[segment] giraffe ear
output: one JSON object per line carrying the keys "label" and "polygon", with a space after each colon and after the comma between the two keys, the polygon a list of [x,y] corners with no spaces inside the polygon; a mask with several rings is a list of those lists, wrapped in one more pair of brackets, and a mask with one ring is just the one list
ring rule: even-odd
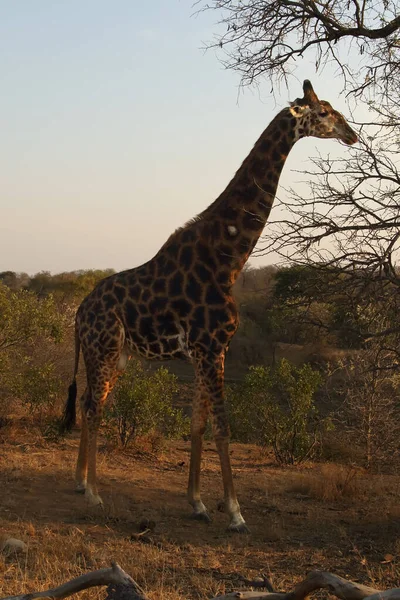
{"label": "giraffe ear", "polygon": [[318,104],[319,100],[313,89],[311,82],[309,80],[305,80],[303,84],[304,99],[309,105]]}

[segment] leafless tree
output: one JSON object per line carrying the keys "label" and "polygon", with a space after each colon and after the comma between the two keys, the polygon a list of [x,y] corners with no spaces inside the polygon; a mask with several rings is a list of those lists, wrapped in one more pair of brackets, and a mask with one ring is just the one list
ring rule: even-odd
{"label": "leafless tree", "polygon": [[[207,47],[221,48],[221,58],[226,67],[238,71],[241,75],[243,84],[252,84],[265,74],[273,81],[280,77],[287,78],[298,60],[306,56],[314,56],[317,70],[329,61],[334,61],[342,73],[348,88],[349,84],[359,95],[371,86],[380,85],[383,91],[389,89],[394,81],[399,78],[399,67],[398,56],[400,45],[398,34],[400,27],[400,17],[396,0],[387,0],[377,3],[367,0],[216,0],[206,2],[199,0],[195,4],[201,10],[215,10],[220,15],[218,32]],[[353,61],[349,63],[348,54],[352,48]]]}
{"label": "leafless tree", "polygon": [[[333,64],[342,78],[344,92],[356,108],[363,102],[368,122],[354,122],[360,133],[360,143],[347,151],[343,158],[336,159],[321,155],[314,158],[311,168],[301,174],[307,186],[280,192],[258,254],[275,251],[286,261],[312,265],[317,269],[337,273],[337,283],[353,299],[357,296],[360,308],[367,315],[373,301],[387,317],[378,321],[384,327],[379,329],[376,318],[364,319],[364,339],[390,335],[390,346],[400,348],[400,334],[395,341],[392,336],[400,330],[398,319],[400,272],[396,265],[400,247],[400,9],[396,0],[384,0],[377,4],[369,0],[215,0],[207,2],[200,0],[196,5],[202,10],[214,10],[220,15],[215,38],[207,47],[219,48],[224,66],[240,72],[242,85],[258,83],[265,76],[273,86],[280,80],[288,81],[294,68],[304,58],[314,58],[317,72]],[[393,365],[398,364],[398,357],[394,354]]]}

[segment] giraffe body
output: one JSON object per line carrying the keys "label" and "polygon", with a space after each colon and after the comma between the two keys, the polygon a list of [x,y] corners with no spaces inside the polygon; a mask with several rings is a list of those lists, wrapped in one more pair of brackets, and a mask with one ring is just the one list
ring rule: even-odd
{"label": "giraffe body", "polygon": [[191,428],[192,445],[189,475],[188,497],[195,518],[210,521],[209,515],[200,497],[200,465],[203,436],[210,411],[212,415],[214,437],[220,458],[225,499],[225,508],[230,518],[230,530],[247,531],[234,490],[229,454],[229,428],[224,406],[224,359],[230,342],[238,326],[239,318],[232,292],[232,287],[255,245],[269,216],[282,168],[290,149],[297,140],[308,135],[338,138],[350,145],[357,142],[356,135],[343,118],[327,102],[319,101],[309,82],[304,82],[304,97],[279,113],[263,133],[224,192],[200,215],[172,234],[154,258],[141,266],[115,274],[100,282],[79,307],[76,318],[76,360],[74,382],[71,387],[65,423],[71,422],[71,409],[76,397],[75,381],[81,347],[86,367],[87,386],[81,400],[82,429],[76,476],[78,491],[84,491],[89,501],[95,504],[101,502],[96,485],[96,438],[105,401],[131,355],[136,354],[149,359],[187,359],[194,365],[197,390],[193,405]]}

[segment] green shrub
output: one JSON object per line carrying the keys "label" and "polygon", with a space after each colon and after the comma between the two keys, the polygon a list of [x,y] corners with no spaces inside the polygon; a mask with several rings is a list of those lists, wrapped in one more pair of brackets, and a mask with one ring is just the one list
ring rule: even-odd
{"label": "green shrub", "polygon": [[259,366],[251,367],[242,385],[234,389],[228,389],[228,402],[232,435],[233,439],[244,442],[252,442],[265,446],[272,446],[277,461],[283,464],[292,464],[299,463],[313,456],[318,446],[319,436],[323,422],[319,419],[314,400],[314,394],[321,381],[321,376],[307,364],[298,368],[283,359],[275,369]]}
{"label": "green shrub", "polygon": [[14,386],[14,392],[24,404],[28,406],[31,412],[39,412],[43,409],[53,408],[56,401],[63,389],[63,383],[61,379],[57,374],[55,370],[55,365],[51,362],[46,362],[37,365],[33,364],[28,359],[25,369],[21,370]]}
{"label": "green shrub", "polygon": [[158,432],[168,438],[176,438],[188,433],[190,428],[189,419],[183,415],[182,411],[173,407],[172,400],[178,389],[176,376],[170,373],[166,368],[162,367],[152,374],[146,371],[139,360],[131,360],[124,374],[117,383],[113,399],[110,405],[105,410],[104,420],[107,437],[125,448],[138,436]]}
{"label": "green shrub", "polygon": [[56,373],[56,366],[53,359],[55,348],[63,341],[72,319],[72,313],[56,303],[52,296],[40,299],[34,293],[22,289],[12,290],[0,282],[0,418],[9,417],[17,401],[30,410],[43,412],[46,407],[52,408],[61,387],[61,379]]}

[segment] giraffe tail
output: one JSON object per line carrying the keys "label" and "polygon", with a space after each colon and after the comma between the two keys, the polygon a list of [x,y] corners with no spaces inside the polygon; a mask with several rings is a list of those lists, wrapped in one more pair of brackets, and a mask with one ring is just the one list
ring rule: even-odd
{"label": "giraffe tail", "polygon": [[61,421],[60,428],[61,432],[69,432],[76,423],[76,409],[77,387],[76,379],[79,365],[80,343],[78,332],[75,332],[75,366],[73,380],[68,389],[68,397],[64,409],[64,413]]}

